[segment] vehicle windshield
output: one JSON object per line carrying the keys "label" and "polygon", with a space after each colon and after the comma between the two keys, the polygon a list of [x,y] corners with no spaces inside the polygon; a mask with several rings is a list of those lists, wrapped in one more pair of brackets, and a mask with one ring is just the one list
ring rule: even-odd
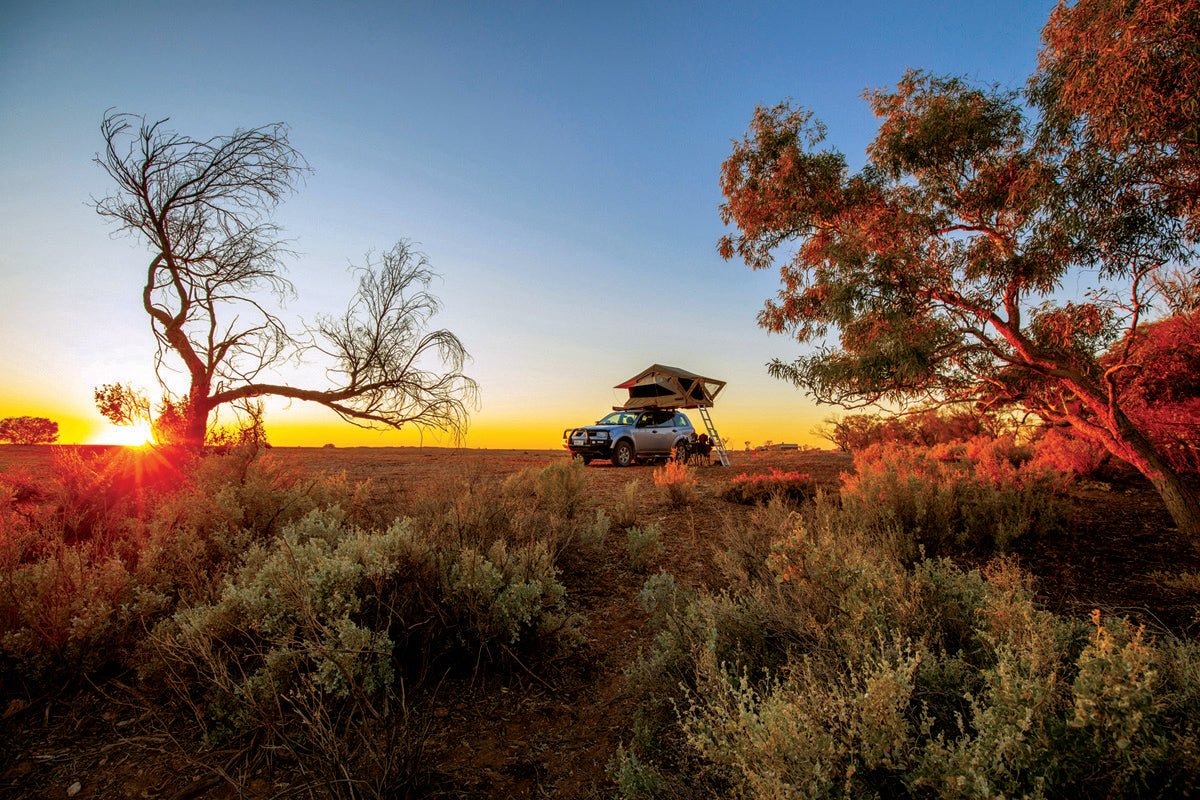
{"label": "vehicle windshield", "polygon": [[619,411],[609,414],[600,420],[595,424],[602,425],[634,425],[639,415],[635,412]]}

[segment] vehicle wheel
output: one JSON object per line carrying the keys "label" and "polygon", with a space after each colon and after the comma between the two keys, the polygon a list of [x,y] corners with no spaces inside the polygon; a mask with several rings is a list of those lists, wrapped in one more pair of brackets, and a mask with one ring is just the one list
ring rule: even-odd
{"label": "vehicle wheel", "polygon": [[593,456],[581,456],[580,458],[585,466],[590,464],[593,459]]}
{"label": "vehicle wheel", "polygon": [[676,462],[688,463],[690,454],[688,448],[687,440],[682,439],[676,442],[672,450],[673,458]]}
{"label": "vehicle wheel", "polygon": [[632,442],[628,440],[621,440],[615,446],[612,453],[611,460],[614,465],[618,467],[625,467],[629,466],[634,462],[635,452]]}

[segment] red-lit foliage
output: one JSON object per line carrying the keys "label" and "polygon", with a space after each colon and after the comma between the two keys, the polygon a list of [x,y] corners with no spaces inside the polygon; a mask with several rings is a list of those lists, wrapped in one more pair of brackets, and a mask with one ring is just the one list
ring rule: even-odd
{"label": "red-lit foliage", "polygon": [[875,444],[893,443],[928,447],[969,439],[980,436],[995,437],[1003,432],[1004,424],[993,415],[972,410],[962,411],[949,411],[937,409],[929,409],[915,413],[896,416],[877,414],[851,414],[838,419],[829,419],[821,434],[843,452],[854,452]]}
{"label": "red-lit foliage", "polygon": [[1033,455],[1032,465],[1037,468],[1079,477],[1092,477],[1110,458],[1110,454],[1100,445],[1072,434],[1069,427],[1047,427],[1032,441]]}
{"label": "red-lit foliage", "polygon": [[154,497],[178,488],[183,484],[185,465],[193,456],[176,448],[134,448],[114,447],[87,456],[74,449],[64,449],[54,455],[53,479],[35,481],[26,474],[0,475],[0,486],[8,490],[14,507],[34,528],[61,532],[61,540],[68,543],[95,540],[98,544],[111,538],[117,531],[128,527],[130,519],[144,519],[148,505]]}
{"label": "red-lit foliage", "polygon": [[1132,339],[1119,343],[1104,361],[1116,361],[1128,349],[1127,360],[1131,366],[1117,373],[1117,382],[1123,403],[1131,417],[1148,435],[1176,469],[1191,472],[1200,472],[1200,312],[1174,316],[1140,327]]}
{"label": "red-lit foliage", "polygon": [[777,468],[771,468],[768,473],[742,473],[733,478],[721,495],[726,499],[737,503],[746,504],[765,503],[773,497],[777,496],[797,502],[812,498],[815,494],[816,484],[810,475],[797,471],[786,472]]}
{"label": "red-lit foliage", "polygon": [[1200,121],[1195,101],[1200,94],[1200,2],[1196,0],[1081,0],[1057,5],[1044,30],[1039,74],[1034,93],[1041,95],[1043,107],[1081,121],[1089,145],[1142,162],[1152,175],[1146,185],[1191,217],[1193,225],[1200,224]]}

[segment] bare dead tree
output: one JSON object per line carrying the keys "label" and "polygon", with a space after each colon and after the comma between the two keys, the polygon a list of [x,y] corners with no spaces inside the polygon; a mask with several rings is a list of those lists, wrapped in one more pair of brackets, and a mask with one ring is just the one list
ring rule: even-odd
{"label": "bare dead tree", "polygon": [[[323,404],[351,423],[364,427],[415,427],[462,433],[478,386],[461,371],[469,354],[451,331],[427,329],[440,304],[428,289],[434,274],[426,258],[402,242],[359,271],[357,291],[341,317],[321,317],[313,328],[290,332],[274,309],[295,291],[285,275],[283,259],[291,254],[269,215],[308,169],[303,157],[289,144],[287,127],[278,123],[199,141],[167,129],[165,119],[150,123],[145,117],[108,112],[100,125],[106,148],[94,159],[116,183],[115,192],[94,202],[98,213],[147,243],[152,253],[141,295],[157,344],[155,367],[165,395],[172,396],[163,372],[181,364],[189,380],[187,395],[173,398],[184,409],[183,443],[202,445],[214,409],[271,395]],[[314,355],[328,357],[326,388],[303,388],[262,380],[265,373],[288,361]]]}

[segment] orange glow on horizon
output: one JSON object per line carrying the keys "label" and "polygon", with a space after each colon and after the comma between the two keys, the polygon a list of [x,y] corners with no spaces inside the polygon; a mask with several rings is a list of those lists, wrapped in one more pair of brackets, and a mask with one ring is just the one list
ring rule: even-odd
{"label": "orange glow on horizon", "polygon": [[108,445],[115,445],[131,447],[142,447],[153,443],[153,434],[149,423],[142,423],[126,426],[120,426],[109,424],[89,439],[87,444]]}
{"label": "orange glow on horizon", "polygon": [[[507,408],[489,414],[487,410],[472,417],[464,439],[457,441],[448,434],[427,431],[423,437],[414,427],[403,430],[363,430],[316,409],[295,410],[269,409],[265,422],[268,440],[277,447],[320,447],[326,443],[341,447],[434,447],[518,450],[562,450],[562,430],[593,423],[606,412],[611,403],[599,402],[585,405],[567,405],[534,411]],[[732,449],[741,450],[748,439],[754,447],[769,440],[821,447],[828,446],[811,431],[829,411],[773,405],[755,398],[753,403],[740,402],[717,406],[711,416]],[[109,445],[138,447],[154,441],[149,427],[144,423],[134,426],[115,426],[85,408],[57,408],[47,401],[6,404],[0,401],[0,418],[25,415],[45,416],[60,423],[59,443]],[[695,427],[703,428],[697,414],[688,413]]]}

